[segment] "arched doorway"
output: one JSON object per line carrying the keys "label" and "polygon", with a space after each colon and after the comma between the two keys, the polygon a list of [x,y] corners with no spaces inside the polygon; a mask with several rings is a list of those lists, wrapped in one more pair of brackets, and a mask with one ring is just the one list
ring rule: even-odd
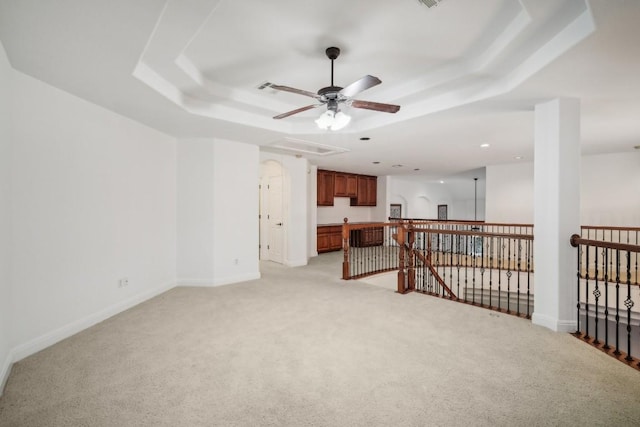
{"label": "arched doorway", "polygon": [[267,160],[261,164],[260,183],[260,259],[279,263],[283,263],[285,256],[286,247],[285,242],[284,200],[284,171],[282,165],[276,161],[272,160]]}

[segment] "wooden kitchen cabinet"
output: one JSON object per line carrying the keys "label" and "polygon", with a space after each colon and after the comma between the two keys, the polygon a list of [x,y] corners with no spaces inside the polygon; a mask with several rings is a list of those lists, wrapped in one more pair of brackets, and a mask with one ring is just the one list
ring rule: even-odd
{"label": "wooden kitchen cabinet", "polygon": [[335,172],[334,185],[334,195],[337,197],[350,197],[352,198],[357,197],[357,175],[339,172]]}
{"label": "wooden kitchen cabinet", "polygon": [[368,228],[351,230],[350,233],[350,239],[349,237],[351,247],[360,247],[379,246],[383,244],[383,227],[376,227],[374,228]]}
{"label": "wooden kitchen cabinet", "polygon": [[357,175],[357,196],[351,199],[351,206],[376,206],[377,202],[377,177],[373,176],[367,176]]}
{"label": "wooden kitchen cabinet", "polygon": [[323,170],[317,170],[317,206],[334,206],[334,184],[335,172],[331,171]]}
{"label": "wooden kitchen cabinet", "polygon": [[342,250],[342,225],[333,225],[325,226],[317,225],[317,252],[319,253]]}

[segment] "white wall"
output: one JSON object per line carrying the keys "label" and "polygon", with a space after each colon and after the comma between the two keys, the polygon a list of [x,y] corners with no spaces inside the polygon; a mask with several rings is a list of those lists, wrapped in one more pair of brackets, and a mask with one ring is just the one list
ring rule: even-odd
{"label": "white wall", "polygon": [[307,209],[308,213],[307,220],[307,234],[308,238],[307,247],[307,251],[308,257],[313,257],[318,255],[317,248],[317,223],[318,225],[317,215],[318,211],[317,206],[317,166],[308,164],[307,198]]}
{"label": "white wall", "polygon": [[[175,285],[176,258],[176,141],[172,138],[13,70],[13,120],[11,216],[13,235],[12,244],[11,281],[13,293],[12,329],[15,360],[28,355]],[[118,287],[120,278],[129,278],[128,287]]]}
{"label": "white wall", "polygon": [[178,282],[182,285],[214,286],[259,278],[258,251],[259,156],[258,147],[246,144],[215,139],[179,140],[178,147],[178,197],[177,219],[178,239]]}
{"label": "white wall", "polygon": [[581,224],[588,225],[595,225],[640,226],[640,151],[637,150],[633,152],[620,153],[583,157],[581,167],[582,174],[581,189]]}
{"label": "white wall", "polygon": [[214,145],[214,245],[214,285],[231,283],[259,278],[259,186],[259,148],[253,145],[216,139]]}
{"label": "white wall", "polygon": [[317,206],[317,224],[342,224],[345,217],[348,218],[349,222],[368,222],[375,221],[375,207],[353,206],[350,205],[350,198],[346,197],[334,197],[334,206]]}
{"label": "white wall", "polygon": [[10,352],[12,347],[10,326],[13,322],[10,315],[11,307],[10,264],[11,231],[10,216],[10,157],[11,125],[10,110],[12,70],[7,58],[2,44],[0,44],[0,394],[1,396],[11,363],[11,356]]}
{"label": "white wall", "polygon": [[177,149],[177,275],[179,284],[211,284],[214,280],[213,260],[214,256],[214,181],[215,177],[214,168],[214,153],[212,140],[180,140]]}
{"label": "white wall", "polygon": [[[640,226],[640,151],[631,152],[583,156],[581,162],[581,225]],[[487,222],[533,223],[533,163],[520,163],[516,164],[487,166]]]}
{"label": "white wall", "polygon": [[315,200],[315,190],[312,196],[309,193],[311,177],[311,167],[306,159],[287,155],[264,152],[260,152],[260,162],[265,162],[270,160],[279,163],[283,170],[283,218],[285,233],[284,264],[291,266],[299,266],[306,265],[309,257],[314,255],[309,250],[309,241],[315,234],[315,227],[312,232],[309,228],[309,199]]}
{"label": "white wall", "polygon": [[474,198],[474,180],[445,182],[444,184],[425,182],[414,179],[405,179],[400,176],[390,176],[390,204],[402,204],[402,216],[406,218],[416,218],[437,219],[437,205],[447,205],[448,219],[459,220],[474,220],[474,209],[477,203],[477,220],[483,220],[485,216],[485,191],[484,180],[478,180],[478,195],[477,202]]}
{"label": "white wall", "polygon": [[486,218],[487,222],[502,223],[516,223],[533,224],[534,185],[533,181],[534,171],[532,162],[487,166],[486,171]]}

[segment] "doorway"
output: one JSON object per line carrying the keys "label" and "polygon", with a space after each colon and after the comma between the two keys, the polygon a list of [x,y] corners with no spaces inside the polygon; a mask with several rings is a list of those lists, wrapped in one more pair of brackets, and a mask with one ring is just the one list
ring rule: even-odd
{"label": "doorway", "polygon": [[261,165],[260,191],[260,259],[279,263],[283,263],[284,259],[285,245],[285,229],[283,197],[283,187],[284,175],[282,166],[278,162],[269,160],[265,162]]}

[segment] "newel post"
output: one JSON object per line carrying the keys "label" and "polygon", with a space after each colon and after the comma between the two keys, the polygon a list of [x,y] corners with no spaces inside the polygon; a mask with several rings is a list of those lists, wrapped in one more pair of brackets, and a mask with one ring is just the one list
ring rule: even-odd
{"label": "newel post", "polygon": [[397,242],[399,246],[399,267],[397,279],[397,292],[403,294],[405,293],[406,274],[405,267],[405,232],[404,228],[401,223],[397,228]]}
{"label": "newel post", "polygon": [[350,278],[349,251],[349,243],[350,227],[348,223],[348,218],[344,218],[344,223],[342,227],[343,255],[344,253],[343,262],[343,266],[342,279],[346,280]]}

